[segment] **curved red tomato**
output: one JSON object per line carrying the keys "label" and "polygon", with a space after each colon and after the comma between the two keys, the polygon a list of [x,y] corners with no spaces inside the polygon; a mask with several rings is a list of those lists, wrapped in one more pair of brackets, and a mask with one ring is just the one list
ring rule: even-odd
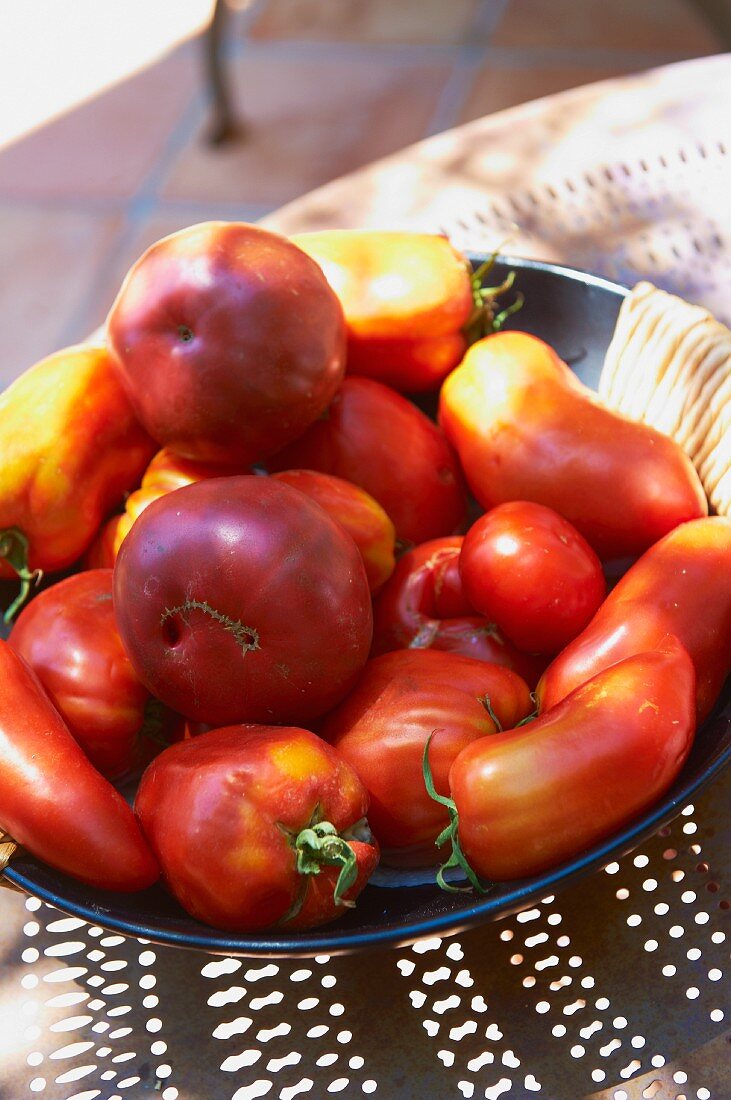
{"label": "curved red tomato", "polygon": [[208,222],[185,229],[154,244],[130,269],[107,320],[108,339],[128,394],[143,425],[158,442],[184,456],[209,462],[248,463],[269,455],[300,435],[327,408],[338,388],[345,369],[345,328],[341,306],[317,264],[288,240],[261,228],[241,223]]}
{"label": "curved red tomato", "polygon": [[463,539],[460,535],[428,541],[402,555],[391,578],[374,603],[374,637],[372,651],[374,655],[401,649],[434,649],[495,663],[513,670],[534,687],[544,667],[544,662],[519,651],[490,620],[476,613],[474,607],[466,599],[459,571],[459,562]]}
{"label": "curved red tomato", "polygon": [[203,480],[157,499],[140,515],[121,547],[114,573],[114,602],[120,635],[140,678],[155,696],[190,718],[217,725],[239,721],[306,722],[334,706],[352,686],[367,658],[372,636],[371,599],[362,559],[351,537],[314,502],[289,486],[266,477],[245,476]]}
{"label": "curved red tomato", "polygon": [[26,662],[5,641],[0,641],[0,823],[15,841],[46,863],[92,886],[129,893],[144,889],[156,882],[160,871],[126,801],[87,759]]}
{"label": "curved red tomato", "polygon": [[695,676],[692,661],[677,639],[669,638],[659,649],[630,657],[604,670],[539,718],[524,727],[473,742],[454,760],[448,780],[459,817],[459,839],[466,859],[476,874],[498,881],[537,874],[575,856],[615,832],[645,810],[668,789],[688,756],[695,729]]}
{"label": "curved red tomato", "polygon": [[529,653],[556,654],[585,627],[600,605],[606,593],[606,584],[600,561],[588,543],[570,523],[552,509],[531,502],[515,501],[500,505],[478,519],[465,537],[459,561],[459,567],[465,593],[472,606],[495,623],[516,646]]}
{"label": "curved red tomato", "polygon": [[115,779],[146,764],[160,747],[182,731],[182,722],[153,698],[140,681],[123,647],[116,624],[112,602],[112,569],[99,569],[72,575],[40,593],[22,612],[12,630],[8,643],[29,663],[74,736],[96,768],[108,778]]}
{"label": "curved red tomato", "polygon": [[702,721],[710,711],[731,668],[731,519],[715,516],[683,524],[648,550],[624,575],[584,631],[550,664],[537,688],[542,711],[551,708],[581,684],[611,664],[657,645],[668,632],[678,637],[692,658],[696,668],[698,720]]}
{"label": "curved red tomato", "polygon": [[446,379],[441,392],[439,418],[446,435],[458,452],[469,487],[485,510],[510,500],[534,501],[555,509],[575,526],[602,558],[637,556],[678,524],[707,514],[707,500],[690,459],[674,441],[642,423],[636,423],[603,407],[547,344],[523,332],[505,332],[491,335],[471,346],[461,365]]}
{"label": "curved red tomato", "polygon": [[378,862],[378,848],[370,836],[365,819],[369,797],[352,768],[324,741],[304,729],[245,725],[213,730],[165,750],[145,771],[135,801],[135,812],[160,862],[167,886],[188,913],[207,924],[233,931],[248,931],[278,925],[291,929],[312,927],[337,918],[351,906]]}
{"label": "curved red tomato", "polygon": [[356,770],[370,794],[369,822],[384,852],[384,861],[392,863],[433,863],[438,857],[433,843],[447,821],[444,809],[431,800],[425,788],[421,760],[426,742],[433,733],[429,756],[438,792],[447,793],[450,764],[466,745],[497,730],[490,711],[506,729],[513,726],[533,709],[528,687],[515,673],[493,664],[431,650],[402,650],[385,654],[369,662],[353,692],[326,719],[321,732]]}
{"label": "curved red tomato", "polygon": [[398,538],[404,542],[417,544],[431,538],[454,533],[466,517],[466,499],[461,475],[455,458],[438,427],[403,396],[376,381],[355,377],[346,378],[340,391],[325,415],[299,439],[266,463],[270,470],[304,468],[326,472],[348,480],[364,489],[379,502],[394,523]]}

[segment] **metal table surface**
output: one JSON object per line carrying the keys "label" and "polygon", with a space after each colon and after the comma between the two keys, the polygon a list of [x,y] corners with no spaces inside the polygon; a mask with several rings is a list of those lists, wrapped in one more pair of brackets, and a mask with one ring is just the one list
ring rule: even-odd
{"label": "metal table surface", "polygon": [[[727,945],[729,846],[727,815],[731,777],[726,771],[671,824],[632,854],[521,913],[449,939],[357,956],[271,962],[209,956],[124,938],[8,890],[0,893],[2,972],[0,991],[1,1100],[124,1100],[158,1095],[164,1100],[220,1100],[371,1095],[392,1099],[462,1097],[562,1100],[730,1100]],[[731,58],[712,58],[565,93],[441,135],[300,200],[266,221],[285,232],[328,225],[400,225],[447,229],[459,246],[492,247],[509,235],[513,253],[556,259],[630,283],[642,275],[706,305],[731,322],[729,238]]]}

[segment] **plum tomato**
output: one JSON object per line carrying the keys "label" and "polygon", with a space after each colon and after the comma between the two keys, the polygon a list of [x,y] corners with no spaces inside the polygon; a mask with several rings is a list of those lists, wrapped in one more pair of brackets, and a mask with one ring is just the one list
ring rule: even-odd
{"label": "plum tomato", "polygon": [[107,319],[108,343],[117,363],[122,382],[142,424],[153,438],[184,457],[218,463],[249,463],[270,455],[298,436],[326,410],[340,385],[345,369],[345,325],[341,306],[318,265],[303,251],[279,235],[245,223],[208,222],[186,228],[152,245],[129,271]]}
{"label": "plum tomato", "polygon": [[112,569],[96,569],[72,575],[38,594],[20,615],[11,632],[8,644],[31,666],[71,732],[95,767],[106,777],[114,780],[143,767],[165,743],[182,735],[183,721],[152,697],[138,677],[122,645],[112,606]]}
{"label": "plum tomato", "polygon": [[155,696],[189,718],[215,725],[257,721],[267,723],[308,722],[337,704],[354,683],[367,658],[372,638],[371,598],[361,556],[351,536],[316,503],[290,486],[266,477],[245,476],[208,479],[186,486],[151,503],[136,521],[120,548],[114,572],[114,602],[121,638],[142,681]]}
{"label": "plum tomato", "polygon": [[378,863],[378,848],[367,826],[368,795],[356,774],[335,750],[311,732],[299,728],[242,725],[212,730],[165,750],[143,774],[134,807],[144,833],[159,860],[166,885],[189,914],[210,925],[232,931],[255,931],[275,924],[287,929],[315,927],[348,911]]}
{"label": "plum tomato", "polygon": [[479,518],[465,536],[459,560],[459,567],[466,596],[473,607],[492,621],[519,649],[536,654],[556,654],[583,630],[600,606],[606,593],[606,584],[599,557],[575,527],[555,511],[542,505],[523,501],[513,501],[498,506]]}
{"label": "plum tomato", "polygon": [[431,737],[430,760],[438,790],[447,794],[449,766],[466,745],[501,728],[511,728],[533,709],[528,687],[517,674],[497,665],[435,650],[398,650],[370,660],[352,693],[326,719],[320,730],[359,774],[370,795],[369,822],[384,852],[384,862],[395,864],[432,864],[439,858],[433,843],[447,821],[444,809],[429,798],[422,775],[422,757],[427,740]]}

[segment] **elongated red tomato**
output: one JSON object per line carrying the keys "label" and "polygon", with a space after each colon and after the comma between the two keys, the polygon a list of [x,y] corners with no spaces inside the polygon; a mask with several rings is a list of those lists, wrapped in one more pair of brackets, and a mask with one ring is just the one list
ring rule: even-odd
{"label": "elongated red tomato", "polygon": [[384,851],[384,862],[402,864],[434,863],[439,858],[433,843],[447,821],[444,809],[429,798],[423,782],[422,759],[425,745],[431,734],[430,759],[438,792],[447,794],[449,769],[458,752],[475,739],[495,734],[497,721],[509,729],[533,708],[528,687],[520,677],[506,668],[454,654],[427,650],[399,650],[370,660],[356,686],[344,702],[328,716],[321,730],[359,774],[370,795],[369,822]]}
{"label": "elongated red tomato", "polygon": [[165,750],[144,773],[135,802],[135,810],[162,867],[166,885],[189,914],[215,927],[236,931],[257,930],[276,924],[286,929],[309,928],[334,919],[351,907],[378,862],[378,850],[365,821],[369,798],[357,775],[335,750],[309,731],[297,728],[243,725],[213,730]]}
{"label": "elongated red tomato", "polygon": [[571,522],[602,558],[637,556],[680,523],[703,516],[708,510],[703,488],[689,458],[671,438],[604,408],[548,345],[527,333],[505,332],[491,335],[471,346],[461,365],[447,378],[441,391],[439,419],[446,435],[458,453],[470,488],[485,510],[510,500],[534,501],[554,509]]}
{"label": "elongated red tomato", "polygon": [[491,662],[511,669],[534,687],[546,663],[518,650],[489,619],[476,613],[475,608],[466,599],[459,570],[459,562],[463,539],[460,535],[427,541],[402,555],[391,578],[380,593],[374,605],[374,637],[372,650],[373,656],[399,649],[433,649]]}
{"label": "elongated red tomato", "polygon": [[466,517],[466,500],[462,477],[455,457],[438,427],[405,398],[388,387],[368,378],[346,378],[340,391],[325,415],[298,439],[267,462],[269,470],[300,468],[324,471],[350,481],[364,489],[379,502],[394,523],[398,538],[404,542],[417,544],[431,538],[454,533]]}
{"label": "elongated red tomato", "polygon": [[448,780],[459,817],[459,841],[472,869],[485,878],[498,881],[537,874],[570,859],[632,821],[668,789],[686,761],[695,730],[695,674],[692,661],[678,640],[670,637],[658,649],[621,660],[598,674],[542,716],[522,728],[475,741],[461,752],[452,766]]}
{"label": "elongated red tomato", "polygon": [[657,645],[666,633],[676,634],[689,653],[696,667],[698,721],[702,721],[711,709],[731,668],[731,519],[715,516],[682,524],[646,552],[619,581],[583,632],[549,665],[537,688],[541,709],[547,711],[583,683],[611,664]]}
{"label": "elongated red tomato", "polygon": [[168,739],[173,741],[182,731],[182,720],[153,698],[139,679],[123,647],[116,623],[112,602],[112,569],[100,569],[73,574],[37,595],[21,613],[12,630],[8,643],[29,663],[74,736],[96,768],[108,778],[115,779],[144,766]]}
{"label": "elongated red tomato", "polygon": [[93,767],[55,709],[34,673],[6,642],[0,642],[0,825],[22,846],[48,864],[92,886],[126,892],[141,890],[151,885],[159,877],[159,869],[126,802],[113,786]]}

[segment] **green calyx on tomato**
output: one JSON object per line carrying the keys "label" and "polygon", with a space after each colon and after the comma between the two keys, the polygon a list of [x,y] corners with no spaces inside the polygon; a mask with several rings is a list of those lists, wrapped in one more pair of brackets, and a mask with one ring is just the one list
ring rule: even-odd
{"label": "green calyx on tomato", "polygon": [[[434,841],[437,848],[449,841],[452,847],[450,856],[439,868],[436,873],[436,883],[442,890],[452,893],[465,893],[473,889],[483,895],[489,892],[491,885],[483,886],[468,861],[462,850],[458,835],[459,823],[459,812],[453,799],[437,793],[434,783],[429,758],[429,750],[435,731],[426,739],[422,760],[423,775],[427,792],[432,799],[446,808],[450,819],[449,823]],[[458,866],[472,885],[468,886],[457,886],[447,881],[444,877],[445,872]],[[491,717],[494,717],[489,706],[489,698],[485,696]],[[497,722],[499,731],[502,727]]]}
{"label": "green calyx on tomato", "polygon": [[471,275],[471,284],[474,308],[463,330],[466,340],[471,344],[491,333],[499,331],[507,318],[521,309],[524,303],[524,295],[518,292],[513,303],[496,313],[494,307],[499,296],[512,288],[515,280],[515,271],[511,270],[502,282],[496,286],[484,287],[483,282],[494,266],[499,253],[495,250]]}
{"label": "green calyx on tomato", "polygon": [[366,821],[362,819],[341,835],[330,821],[317,820],[320,810],[318,805],[309,824],[297,834],[279,824],[279,828],[288,838],[296,854],[296,870],[303,878],[301,888],[293,904],[279,923],[286,923],[298,915],[305,898],[307,887],[307,876],[320,874],[323,866],[335,866],[341,868],[333,892],[333,900],[336,905],[347,908],[355,908],[355,902],[344,897],[358,878],[358,860],[349,840],[356,839],[372,844],[372,837]]}
{"label": "green calyx on tomato", "polygon": [[28,565],[29,555],[29,545],[27,537],[18,527],[10,527],[0,531],[0,556],[16,573],[21,583],[19,592],[4,614],[3,619],[6,624],[11,623],[16,613],[26,601],[32,585],[38,585],[44,573],[39,569],[31,570]]}

